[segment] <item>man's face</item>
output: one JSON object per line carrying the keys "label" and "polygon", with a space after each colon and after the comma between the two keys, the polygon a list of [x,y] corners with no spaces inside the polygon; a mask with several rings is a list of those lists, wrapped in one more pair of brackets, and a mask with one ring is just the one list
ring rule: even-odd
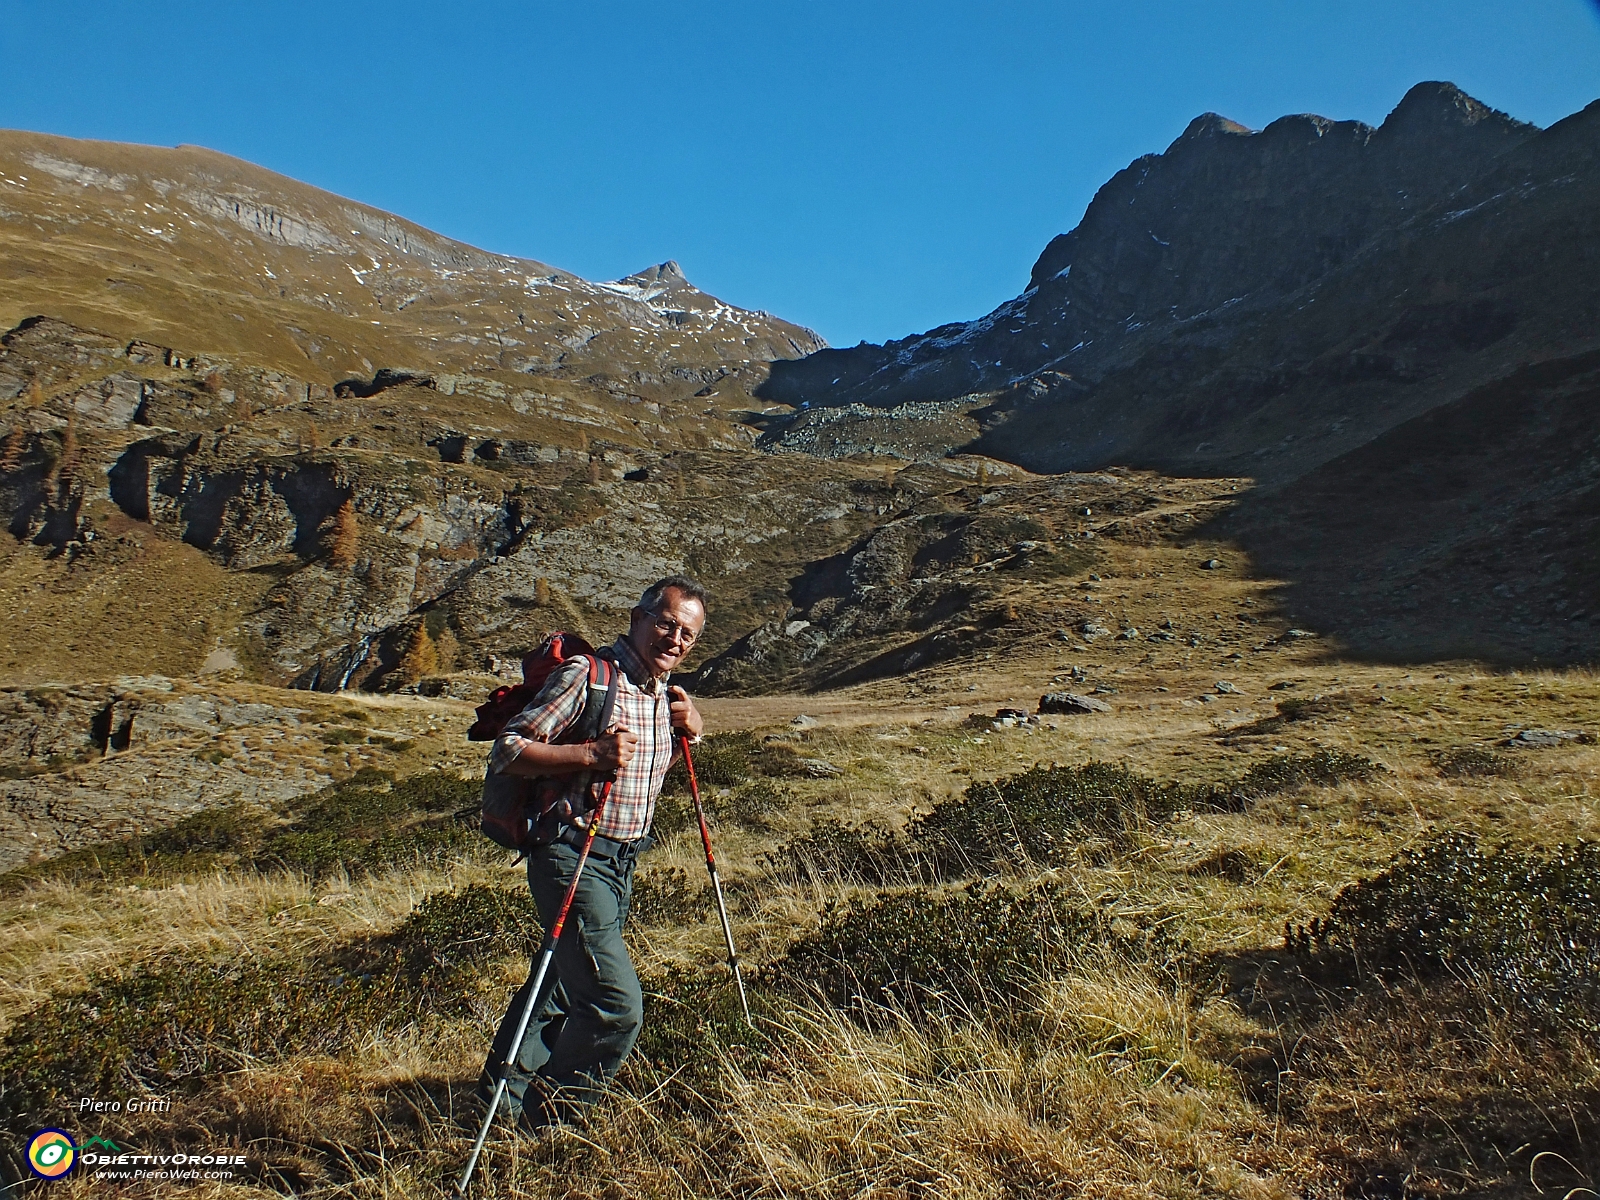
{"label": "man's face", "polygon": [[632,611],[629,639],[630,645],[657,678],[663,676],[677,667],[699,637],[705,623],[705,610],[700,601],[685,595],[677,589],[667,588],[654,612],[636,606]]}

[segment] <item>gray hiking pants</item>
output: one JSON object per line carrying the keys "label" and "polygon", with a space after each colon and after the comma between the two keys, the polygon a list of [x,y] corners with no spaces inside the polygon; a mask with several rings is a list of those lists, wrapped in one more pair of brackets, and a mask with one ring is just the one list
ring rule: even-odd
{"label": "gray hiking pants", "polygon": [[[585,865],[563,933],[515,1065],[508,1074],[507,1097],[513,1116],[533,1125],[574,1118],[598,1100],[634,1045],[642,1025],[644,997],[623,938],[637,855],[650,844],[643,839],[609,859],[593,853]],[[528,859],[529,884],[545,931],[551,927],[576,867],[580,851],[561,841],[538,848]],[[492,1044],[484,1072],[484,1086],[491,1095],[501,1066],[510,1050],[532,982],[531,976],[513,997]]]}

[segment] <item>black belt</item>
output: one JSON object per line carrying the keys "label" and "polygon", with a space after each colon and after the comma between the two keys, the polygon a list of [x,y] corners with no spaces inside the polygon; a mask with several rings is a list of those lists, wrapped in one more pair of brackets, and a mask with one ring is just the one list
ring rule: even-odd
{"label": "black belt", "polygon": [[[591,854],[602,858],[615,859],[621,856],[641,854],[653,844],[653,838],[648,835],[628,840],[618,840],[595,834],[590,850]],[[588,838],[587,832],[574,826],[562,824],[556,839],[581,850]]]}

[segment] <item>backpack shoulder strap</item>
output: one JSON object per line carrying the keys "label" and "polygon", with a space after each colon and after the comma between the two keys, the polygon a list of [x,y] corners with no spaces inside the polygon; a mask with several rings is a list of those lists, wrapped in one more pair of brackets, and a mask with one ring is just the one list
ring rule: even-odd
{"label": "backpack shoulder strap", "polygon": [[605,697],[596,729],[597,735],[602,734],[611,728],[615,713],[618,691],[619,671],[609,652],[601,651],[592,655],[591,684],[605,687]]}
{"label": "backpack shoulder strap", "polygon": [[587,661],[587,673],[584,706],[563,740],[568,741],[588,741],[596,739],[610,727],[615,713],[617,690],[617,668],[612,660],[600,653],[590,653],[583,656]]}

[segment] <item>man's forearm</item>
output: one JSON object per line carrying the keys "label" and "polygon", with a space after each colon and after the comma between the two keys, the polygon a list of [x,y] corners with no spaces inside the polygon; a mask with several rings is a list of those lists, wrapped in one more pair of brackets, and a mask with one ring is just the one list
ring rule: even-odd
{"label": "man's forearm", "polygon": [[524,743],[520,752],[504,769],[505,774],[523,776],[560,775],[593,768],[595,764],[593,743],[582,743],[567,745],[543,743],[529,740]]}

